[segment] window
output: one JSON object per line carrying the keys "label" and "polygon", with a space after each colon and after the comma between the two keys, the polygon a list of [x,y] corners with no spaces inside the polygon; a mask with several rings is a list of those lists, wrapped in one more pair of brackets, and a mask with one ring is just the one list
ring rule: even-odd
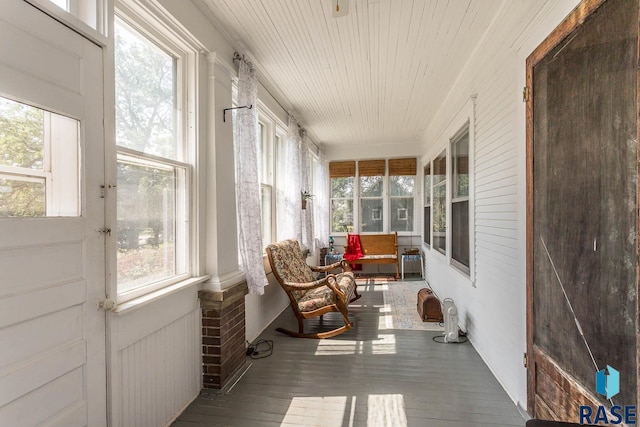
{"label": "window", "polygon": [[469,129],[467,124],[466,126],[451,139],[451,164],[452,168],[451,175],[451,186],[452,190],[451,201],[451,258],[454,265],[469,275],[469,260],[470,256],[469,233]]}
{"label": "window", "polygon": [[116,17],[114,26],[115,38],[116,131],[117,167],[117,285],[119,298],[125,300],[179,281],[189,277],[190,254],[191,218],[189,199],[192,167],[188,159],[193,148],[185,130],[186,114],[189,110],[183,88],[186,72],[186,54],[169,41],[144,34],[122,18]]}
{"label": "window", "polygon": [[424,169],[424,187],[423,185],[424,196],[423,235],[424,243],[431,246],[431,179],[432,181],[431,172],[431,164],[429,163]]}
{"label": "window", "polygon": [[433,247],[443,254],[446,253],[447,214],[446,209],[447,205],[446,201],[447,181],[447,159],[445,150],[433,161],[433,184],[432,188],[433,194],[433,211],[432,215]]}
{"label": "window", "polygon": [[274,240],[272,231],[274,228],[273,223],[274,219],[273,210],[274,208],[273,197],[273,136],[272,125],[266,125],[263,121],[259,121],[258,130],[259,136],[258,140],[259,144],[258,150],[259,160],[259,167],[261,207],[261,217],[263,244],[263,249]]}
{"label": "window", "polygon": [[64,10],[68,11],[68,7],[67,0],[49,0],[53,3]]}
{"label": "window", "polygon": [[[357,175],[355,161],[330,162],[329,166],[331,182],[331,205],[332,233],[340,233],[357,231],[365,233],[403,232],[409,234],[415,231],[415,191],[417,163],[417,158],[403,158],[399,159],[362,160],[357,162]],[[354,208],[358,223],[354,223]],[[354,182],[359,184],[354,189]],[[354,200],[358,201],[354,207]]]}
{"label": "window", "polygon": [[360,188],[360,231],[365,232],[383,232],[384,228],[384,219],[383,210],[384,180],[386,173],[386,160],[368,160],[358,162],[358,171]]}
{"label": "window", "polygon": [[390,231],[407,232],[412,232],[414,229],[414,192],[417,161],[414,157],[405,159],[389,159],[389,180],[390,214],[391,224]]}
{"label": "window", "polygon": [[286,184],[287,168],[290,167],[290,162],[287,161],[287,140],[286,133],[277,132],[275,142],[275,149],[276,161],[275,165],[276,171],[275,176],[276,190],[276,228],[277,240],[282,240],[286,235],[285,229],[287,229],[290,224],[285,221],[287,214],[286,209],[287,203]]}
{"label": "window", "polygon": [[91,28],[106,36],[106,25],[105,15],[103,12],[106,8],[106,2],[103,0],[49,0],[50,3],[65,11],[86,24]]}
{"label": "window", "polygon": [[79,121],[5,98],[0,97],[0,217],[80,216],[79,161]]}
{"label": "window", "polygon": [[331,192],[330,196],[331,200],[330,206],[331,214],[331,233],[349,232],[353,232],[354,228],[353,217],[353,210],[355,175],[355,161],[345,161],[343,162],[331,162],[329,166],[329,172],[331,184]]}

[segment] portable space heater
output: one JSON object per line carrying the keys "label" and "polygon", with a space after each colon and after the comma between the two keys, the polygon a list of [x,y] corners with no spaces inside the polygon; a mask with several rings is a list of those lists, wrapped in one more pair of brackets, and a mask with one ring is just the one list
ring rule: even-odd
{"label": "portable space heater", "polygon": [[445,331],[444,334],[444,342],[458,342],[458,316],[457,309],[452,298],[445,298],[443,302],[443,311]]}

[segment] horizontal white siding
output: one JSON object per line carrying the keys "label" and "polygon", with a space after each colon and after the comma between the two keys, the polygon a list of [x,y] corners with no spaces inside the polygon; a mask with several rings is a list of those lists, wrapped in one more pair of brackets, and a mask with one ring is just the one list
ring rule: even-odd
{"label": "horizontal white siding", "polygon": [[[470,59],[444,104],[430,124],[424,137],[424,162],[434,158],[448,143],[452,121],[459,120],[461,110],[472,95],[477,95],[475,106],[474,242],[475,282],[447,265],[446,257],[427,248],[426,265],[427,279],[440,298],[453,297],[458,307],[461,326],[468,331],[471,341],[513,400],[522,406],[526,407],[526,372],[522,362],[526,346],[525,207],[524,144],[524,123],[521,92],[524,85],[525,57],[566,15],[577,1],[556,6],[549,2],[528,5],[521,2],[504,2],[500,14],[481,45]],[[517,49],[526,45],[523,51]]]}

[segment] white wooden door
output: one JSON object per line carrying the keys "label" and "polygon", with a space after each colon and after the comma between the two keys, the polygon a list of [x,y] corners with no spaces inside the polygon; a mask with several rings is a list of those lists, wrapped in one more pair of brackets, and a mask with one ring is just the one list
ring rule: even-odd
{"label": "white wooden door", "polygon": [[[103,94],[103,70],[102,49],[21,0],[1,0],[0,5],[0,96],[18,101],[77,120],[78,157],[79,215],[32,218],[0,217],[0,426],[27,426],[44,425],[59,426],[106,425],[105,313],[97,308],[98,301],[105,293],[104,235],[99,231],[104,225],[104,207],[100,192],[104,171]],[[65,184],[64,178],[50,186]]]}

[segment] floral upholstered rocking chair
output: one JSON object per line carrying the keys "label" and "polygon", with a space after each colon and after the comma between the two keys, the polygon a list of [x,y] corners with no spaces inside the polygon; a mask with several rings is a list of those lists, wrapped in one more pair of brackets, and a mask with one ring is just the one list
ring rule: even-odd
{"label": "floral upholstered rocking chair", "polygon": [[[296,240],[291,239],[272,244],[267,246],[266,250],[271,268],[274,275],[290,299],[290,305],[298,321],[299,331],[295,332],[281,328],[275,330],[294,337],[313,338],[329,338],[340,334],[350,329],[354,324],[348,320],[348,304],[362,296],[357,293],[354,275],[345,260],[323,267],[312,267],[307,265]],[[310,333],[304,333],[304,319],[314,318],[330,312],[338,312],[342,314],[344,325],[335,329],[324,332]],[[322,272],[327,273],[326,277],[316,280],[312,272]],[[342,268],[342,272],[337,274],[328,273],[336,268]]]}

